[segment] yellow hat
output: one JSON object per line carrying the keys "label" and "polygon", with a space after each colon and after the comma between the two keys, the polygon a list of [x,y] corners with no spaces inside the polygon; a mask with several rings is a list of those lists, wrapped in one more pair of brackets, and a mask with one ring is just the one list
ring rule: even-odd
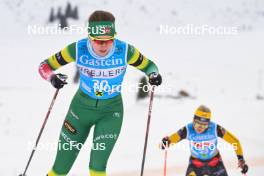
{"label": "yellow hat", "polygon": [[211,113],[210,109],[203,105],[202,105],[198,107],[195,112],[195,116],[199,116],[198,117],[210,120],[211,118]]}

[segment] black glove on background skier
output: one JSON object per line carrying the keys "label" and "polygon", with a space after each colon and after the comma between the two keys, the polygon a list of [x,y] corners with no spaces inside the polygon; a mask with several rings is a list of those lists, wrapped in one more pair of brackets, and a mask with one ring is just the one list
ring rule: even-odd
{"label": "black glove on background skier", "polygon": [[241,161],[240,159],[238,164],[241,169],[242,169],[241,172],[242,174],[246,174],[248,171],[248,165],[244,162],[246,161],[242,159]]}
{"label": "black glove on background skier", "polygon": [[163,150],[169,147],[170,143],[170,141],[169,137],[165,137],[162,139],[161,146],[162,151]]}

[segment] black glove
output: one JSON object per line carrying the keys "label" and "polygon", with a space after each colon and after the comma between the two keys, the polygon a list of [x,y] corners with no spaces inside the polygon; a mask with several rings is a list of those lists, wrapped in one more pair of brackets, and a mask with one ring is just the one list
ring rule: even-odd
{"label": "black glove", "polygon": [[149,79],[149,83],[152,85],[158,86],[161,85],[162,81],[162,78],[160,74],[153,72],[148,75]]}
{"label": "black glove", "polygon": [[242,174],[246,174],[247,173],[249,168],[248,167],[248,166],[245,162],[244,160],[239,160],[239,163],[238,164],[241,169],[242,169],[241,172]]}
{"label": "black glove", "polygon": [[52,75],[50,81],[53,86],[54,87],[58,89],[64,88],[63,87],[66,83],[67,85],[66,78],[67,80],[67,75],[62,74],[58,73],[60,74],[56,74]]}
{"label": "black glove", "polygon": [[247,164],[244,164],[243,168],[242,166],[242,171],[241,172],[242,174],[246,174],[248,172],[248,168],[249,169]]}
{"label": "black glove", "polygon": [[162,151],[163,150],[169,147],[170,143],[170,141],[169,137],[165,137],[162,139],[161,146]]}

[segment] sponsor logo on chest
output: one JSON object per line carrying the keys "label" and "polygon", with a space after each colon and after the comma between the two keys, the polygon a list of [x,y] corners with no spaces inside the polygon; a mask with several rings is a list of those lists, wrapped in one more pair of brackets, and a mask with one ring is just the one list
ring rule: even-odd
{"label": "sponsor logo on chest", "polygon": [[104,59],[100,59],[90,58],[86,55],[82,55],[79,59],[78,66],[79,71],[84,75],[91,78],[113,78],[117,77],[125,72],[126,68],[126,66],[122,58],[117,58],[113,56],[109,58]]}
{"label": "sponsor logo on chest", "polygon": [[215,135],[211,134],[198,135],[194,134],[192,135],[190,135],[191,140],[196,141],[205,141],[215,139]]}
{"label": "sponsor logo on chest", "polygon": [[81,65],[83,65],[89,67],[101,67],[105,68],[110,67],[110,68],[114,66],[117,67],[115,66],[120,66],[124,64],[122,58],[117,58],[113,56],[109,58],[104,59],[100,59],[90,58],[86,55],[81,55],[83,56],[80,56],[79,60]]}

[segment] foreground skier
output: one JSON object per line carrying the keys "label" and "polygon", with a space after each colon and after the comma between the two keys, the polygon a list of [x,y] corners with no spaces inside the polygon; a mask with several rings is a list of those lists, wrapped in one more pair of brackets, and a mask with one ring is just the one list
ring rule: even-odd
{"label": "foreground skier", "polygon": [[228,143],[232,144],[237,155],[238,161],[238,165],[242,170],[243,174],[247,173],[248,167],[245,163],[243,155],[242,148],[238,139],[229,132],[219,125],[215,124],[214,122],[210,121],[211,116],[211,112],[208,108],[204,106],[200,106],[195,113],[193,122],[184,127],[174,134],[169,137],[162,138],[162,149],[166,149],[166,147],[171,147],[175,144],[179,142],[183,139],[188,139],[190,142],[191,155],[188,168],[185,176],[202,176],[206,175],[211,176],[228,176],[219,152],[217,148],[217,138],[220,137],[224,139]]}
{"label": "foreground skier", "polygon": [[59,52],[53,55],[40,64],[39,71],[44,79],[50,81],[53,86],[58,89],[62,88],[65,84],[65,75],[59,74],[54,74],[53,71],[71,62],[76,62],[80,75],[80,86],[71,103],[60,133],[60,140],[55,162],[52,169],[47,176],[64,176],[68,174],[79,152],[87,137],[92,126],[94,125],[93,144],[90,156],[90,176],[106,176],[106,168],[108,159],[119,135],[122,123],[123,115],[123,105],[120,91],[127,65],[128,64],[144,72],[149,78],[149,84],[157,86],[161,84],[161,77],[155,64],[144,56],[133,46],[126,43],[115,38],[115,18],[111,13],[104,11],[95,11],[89,18],[89,34],[88,38],[83,39],[69,45]]}

